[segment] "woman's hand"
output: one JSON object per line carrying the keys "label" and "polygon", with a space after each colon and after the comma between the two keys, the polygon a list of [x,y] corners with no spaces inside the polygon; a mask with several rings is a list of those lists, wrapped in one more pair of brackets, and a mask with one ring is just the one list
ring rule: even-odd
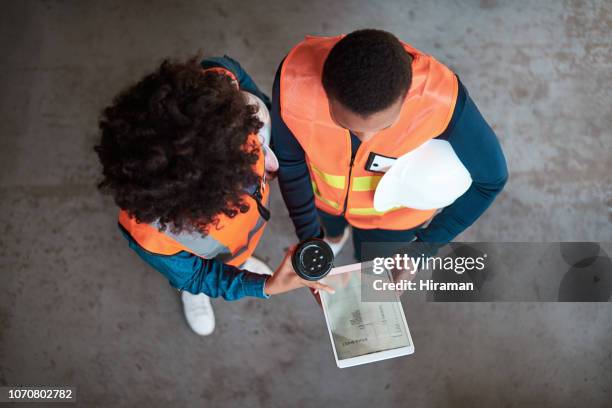
{"label": "woman's hand", "polygon": [[264,293],[268,295],[274,295],[286,292],[303,287],[307,287],[317,291],[325,291],[331,294],[335,293],[334,289],[317,281],[308,281],[299,277],[293,269],[291,261],[291,256],[295,248],[295,246],[288,251],[283,260],[275,272],[270,276],[267,279],[264,286]]}

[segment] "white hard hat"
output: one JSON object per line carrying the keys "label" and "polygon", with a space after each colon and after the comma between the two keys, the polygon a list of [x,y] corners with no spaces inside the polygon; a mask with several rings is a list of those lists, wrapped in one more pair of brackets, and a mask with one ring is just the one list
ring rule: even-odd
{"label": "white hard hat", "polygon": [[398,158],[382,178],[376,189],[374,197],[374,208],[378,211],[387,211],[396,207],[405,207],[422,210],[438,209],[448,206],[467,191],[471,184],[472,180],[469,173],[457,156],[452,147],[447,141],[432,139],[408,153]]}

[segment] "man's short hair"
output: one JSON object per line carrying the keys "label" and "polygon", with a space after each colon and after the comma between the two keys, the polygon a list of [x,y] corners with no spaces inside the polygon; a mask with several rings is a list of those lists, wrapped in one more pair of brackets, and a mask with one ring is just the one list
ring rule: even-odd
{"label": "man's short hair", "polygon": [[413,58],[404,48],[400,41],[392,34],[385,31],[372,29],[364,29],[350,33],[340,40],[331,50],[324,64],[322,76],[323,86],[329,98],[333,98],[350,110],[365,117],[373,113],[386,109],[406,94],[410,86],[412,77],[411,63]]}

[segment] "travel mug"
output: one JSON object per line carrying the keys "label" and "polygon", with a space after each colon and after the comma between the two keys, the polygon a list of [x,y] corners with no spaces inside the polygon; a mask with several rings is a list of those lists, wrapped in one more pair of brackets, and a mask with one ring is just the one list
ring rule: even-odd
{"label": "travel mug", "polygon": [[330,246],[324,240],[317,238],[310,238],[300,243],[296,248],[292,256],[292,264],[294,269],[299,276],[305,280],[314,281],[318,280],[324,277],[330,272],[333,267],[334,255]]}

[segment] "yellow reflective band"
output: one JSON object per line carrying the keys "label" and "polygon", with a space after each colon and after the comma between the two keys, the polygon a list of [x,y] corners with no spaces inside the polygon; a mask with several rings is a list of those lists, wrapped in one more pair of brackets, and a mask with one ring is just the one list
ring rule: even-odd
{"label": "yellow reflective band", "polygon": [[348,211],[350,214],[357,215],[382,215],[387,213],[398,209],[402,207],[395,207],[383,212],[378,211],[373,208],[349,208]]}
{"label": "yellow reflective band", "polygon": [[354,177],[352,181],[352,191],[371,191],[375,190],[382,177],[383,176],[377,175],[373,176]]}
{"label": "yellow reflective band", "polygon": [[312,164],[310,164],[311,169],[327,184],[332,187],[340,189],[344,189],[345,185],[345,177],[343,176],[333,175],[322,171]]}
{"label": "yellow reflective band", "polygon": [[333,201],[327,199],[321,195],[314,181],[311,181],[312,185],[313,191],[317,198],[333,208],[337,209],[341,208],[339,204]]}

